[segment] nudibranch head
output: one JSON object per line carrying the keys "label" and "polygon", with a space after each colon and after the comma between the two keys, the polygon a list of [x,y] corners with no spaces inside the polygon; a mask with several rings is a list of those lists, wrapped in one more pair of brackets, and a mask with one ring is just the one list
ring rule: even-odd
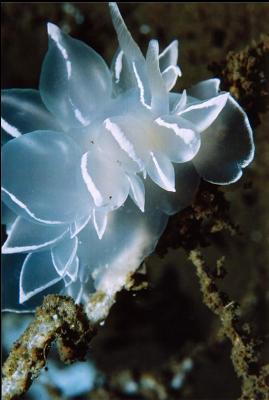
{"label": "nudibranch head", "polygon": [[[109,69],[102,57],[84,43],[67,35],[52,23],[48,23],[49,48],[42,66],[39,90],[10,89],[2,92],[2,117],[1,122],[5,144],[2,149],[3,173],[2,186],[3,211],[8,237],[3,246],[4,259],[11,264],[6,274],[11,289],[6,291],[7,309],[23,308],[30,309],[40,301],[40,293],[45,289],[71,295],[79,302],[85,301],[94,288],[113,293],[121,287],[128,272],[136,269],[146,256],[152,252],[167,222],[168,216],[190,204],[196,191],[201,177],[211,183],[228,184],[240,179],[243,168],[249,164],[254,154],[252,131],[245,113],[229,93],[220,92],[218,78],[204,81],[181,93],[171,92],[181,71],[178,65],[178,41],[174,41],[160,53],[158,40],[151,40],[145,57],[133,39],[125,24],[115,3],[110,3],[112,21],[118,37],[119,46]],[[19,307],[17,297],[16,284],[19,290]]]}

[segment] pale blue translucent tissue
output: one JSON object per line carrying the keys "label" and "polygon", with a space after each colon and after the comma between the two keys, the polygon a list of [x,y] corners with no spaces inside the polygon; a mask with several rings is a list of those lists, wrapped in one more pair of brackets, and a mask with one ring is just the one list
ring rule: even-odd
{"label": "pale blue translucent tissue", "polygon": [[79,241],[78,250],[78,254],[81,264],[87,268],[93,273],[96,287],[100,290],[107,292],[113,292],[113,275],[116,282],[121,276],[120,272],[125,269],[131,271],[133,264],[140,265],[143,261],[146,255],[150,254],[154,249],[160,236],[166,225],[168,217],[160,210],[146,203],[144,214],[131,200],[127,200],[125,204],[116,211],[109,214],[109,216],[107,228],[101,240],[99,240],[93,225],[89,224],[78,236]]}
{"label": "pale blue translucent tissue", "polygon": [[3,221],[6,225],[7,239],[2,248],[5,287],[4,308],[10,310],[33,310],[41,301],[44,293],[58,293],[71,295],[77,302],[86,303],[90,293],[100,289],[112,297],[124,284],[128,273],[133,272],[154,249],[167,223],[168,217],[191,204],[198,187],[201,177],[209,182],[227,184],[237,181],[254,156],[252,131],[246,114],[229,93],[220,92],[218,78],[204,81],[181,93],[171,92],[181,71],[178,65],[178,43],[176,39],[161,52],[157,40],[150,40],[145,57],[128,30],[115,3],[110,3],[111,18],[118,38],[119,46],[109,68],[101,56],[81,41],[70,37],[53,24],[48,24],[49,47],[42,66],[39,91],[28,89],[5,90],[2,94],[2,152],[3,172],[2,179]]}
{"label": "pale blue translucent tissue", "polygon": [[46,222],[50,224],[54,224],[72,222],[75,218],[77,214],[82,216],[85,211],[89,208],[89,201],[80,172],[79,165],[82,151],[73,140],[69,136],[62,133],[51,131],[35,131],[19,137],[9,142],[3,147],[2,156],[2,160],[5,172],[2,179],[2,184],[4,188],[3,195],[7,205],[15,212],[24,217],[41,222]]}
{"label": "pale blue translucent tissue", "polygon": [[3,90],[1,94],[2,107],[1,112],[1,126],[9,135],[9,139],[16,137],[29,132],[40,130],[45,130],[62,131],[62,127],[58,120],[47,110],[42,101],[38,90],[30,89],[11,89],[9,90]]}
{"label": "pale blue translucent tissue", "polygon": [[93,118],[95,113],[99,107],[103,107],[104,103],[109,100],[112,88],[112,82],[109,70],[103,59],[92,49],[82,42],[72,38],[61,31],[56,25],[48,23],[49,46],[49,50],[44,60],[41,73],[40,84],[40,92],[43,102],[51,112],[65,125],[72,126],[88,125]]}
{"label": "pale blue translucent tissue", "polygon": [[6,226],[6,232],[9,234],[11,228],[16,219],[16,214],[11,211],[3,202],[1,205],[1,212],[2,224]]}
{"label": "pale blue translucent tissue", "polygon": [[63,224],[57,224],[53,225],[47,224],[34,223],[24,218],[19,216],[13,223],[8,235],[8,238],[3,246],[3,250],[6,254],[10,254],[29,251],[33,252],[43,250],[41,249],[51,248],[52,245],[56,245],[58,241],[60,241],[68,231],[68,226]]}
{"label": "pale blue translucent tissue", "polygon": [[[210,182],[218,184],[227,184],[235,182],[242,176],[242,168],[246,167],[252,160],[254,155],[253,139],[251,133],[251,128],[245,113],[232,97],[230,96],[222,113],[208,129],[203,134],[200,151],[193,160],[194,166],[201,177]],[[231,134],[231,126],[233,130],[234,135]]]}

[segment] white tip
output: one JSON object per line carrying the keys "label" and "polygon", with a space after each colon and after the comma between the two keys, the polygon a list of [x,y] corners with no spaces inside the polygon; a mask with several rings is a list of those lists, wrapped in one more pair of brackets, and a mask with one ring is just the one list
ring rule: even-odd
{"label": "white tip", "polygon": [[96,232],[98,236],[99,240],[101,240],[105,232],[107,225],[108,220],[107,218],[107,214],[100,212],[98,213],[94,208],[93,213],[93,222]]}
{"label": "white tip", "polygon": [[168,46],[159,54],[159,58],[161,58],[169,51],[174,48],[177,49],[176,55],[175,59],[176,57],[175,63],[177,62],[178,52],[178,47],[179,43],[177,39],[176,39],[172,41],[169,46]]}
{"label": "white tip", "polygon": [[52,23],[48,22],[50,23],[47,23],[47,31],[49,36],[53,39],[54,39],[59,36],[61,32],[60,28],[56,25]]}
{"label": "white tip", "polygon": [[103,201],[103,200],[102,196],[88,172],[87,166],[88,162],[88,153],[84,153],[84,154],[81,159],[81,171],[83,179],[86,185],[88,190],[92,196],[95,203],[97,207],[102,205]]}
{"label": "white tip", "polygon": [[1,128],[5,131],[10,135],[15,138],[21,136],[21,132],[15,127],[11,125],[1,117]]}

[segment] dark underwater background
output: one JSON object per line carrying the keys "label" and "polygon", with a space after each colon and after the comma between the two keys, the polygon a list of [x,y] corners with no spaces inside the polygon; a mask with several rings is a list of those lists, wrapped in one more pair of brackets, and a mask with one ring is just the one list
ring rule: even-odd
{"label": "dark underwater background", "polygon": [[[231,400],[239,398],[241,393],[241,382],[236,375],[230,358],[231,344],[220,336],[220,321],[203,303],[198,280],[193,266],[188,259],[188,248],[184,245],[168,250],[169,242],[164,244],[165,251],[160,251],[147,259],[147,287],[137,291],[121,292],[107,319],[92,342],[89,356],[100,376],[88,392],[74,397],[60,392],[58,388],[50,388],[48,399],[77,399],[194,400]],[[226,277],[217,283],[220,289],[241,305],[243,323],[248,323],[255,338],[260,341],[260,365],[268,363],[268,340],[269,260],[269,131],[268,102],[260,110],[257,92],[257,105],[254,98],[253,107],[260,121],[255,123],[256,156],[253,162],[245,171],[239,182],[220,189],[229,204],[229,217],[238,228],[238,232],[233,236],[224,230],[211,237],[202,250],[209,265],[215,265],[220,256],[225,256]],[[144,53],[151,38],[159,39],[161,50],[174,39],[179,39],[179,64],[183,73],[177,84],[177,89],[181,90],[200,81],[214,76],[212,64],[224,62],[229,51],[238,52],[249,46],[256,46],[269,32],[269,3],[119,3],[120,10],[130,31]],[[111,22],[107,4],[103,3],[2,3],[2,62],[1,88],[38,88],[40,69],[47,47],[46,22],[54,22],[68,33],[90,45],[109,63],[117,47],[116,35]],[[4,314],[3,319],[3,361],[7,355],[11,340],[20,333],[26,316]],[[142,377],[152,383],[138,394],[121,389],[131,376],[133,381],[141,381]],[[26,399],[41,399],[37,390],[27,395]],[[269,68],[268,59],[264,71],[268,80]],[[175,371],[182,371],[176,384]],[[189,366],[183,374],[183,360]],[[58,358],[52,352],[49,357]],[[39,385],[37,380],[32,386]]]}

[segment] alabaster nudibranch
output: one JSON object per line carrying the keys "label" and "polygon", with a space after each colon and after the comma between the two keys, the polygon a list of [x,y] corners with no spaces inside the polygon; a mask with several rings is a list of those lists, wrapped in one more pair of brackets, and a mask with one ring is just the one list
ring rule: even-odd
{"label": "alabaster nudibranch", "polygon": [[219,90],[220,81],[216,78],[204,81],[181,93],[171,91],[182,72],[178,66],[178,44],[177,39],[161,52],[157,40],[150,40],[145,57],[128,30],[115,3],[109,3],[112,20],[120,44],[109,69],[102,57],[84,43],[67,35],[52,23],[48,23],[49,47],[42,66],[39,89],[12,89],[2,91],[2,137],[4,144],[2,148],[3,176],[2,181],[3,219],[8,237],[2,248],[4,269],[3,277],[5,281],[4,307],[9,310],[32,309],[40,302],[44,293],[58,292],[73,296],[77,302],[84,302],[89,294],[97,289],[110,293],[120,288],[127,273],[136,269],[147,255],[152,252],[167,223],[168,217],[191,203],[201,178],[215,184],[227,184],[237,181],[253,158],[254,148],[251,128],[246,114],[230,94]]}

